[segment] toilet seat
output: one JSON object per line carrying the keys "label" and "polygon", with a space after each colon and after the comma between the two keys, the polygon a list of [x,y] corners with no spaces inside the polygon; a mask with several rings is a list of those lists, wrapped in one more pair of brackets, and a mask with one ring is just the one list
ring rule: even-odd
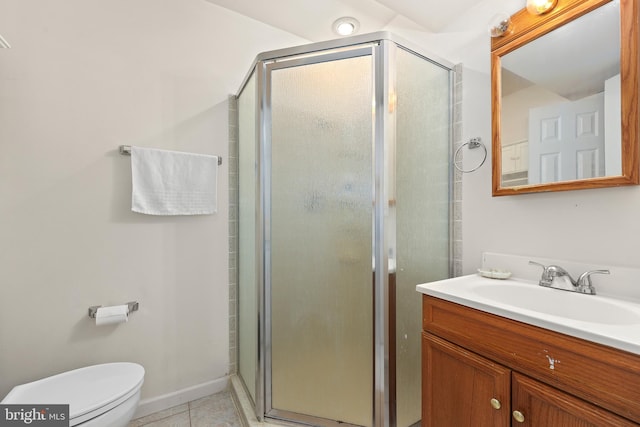
{"label": "toilet seat", "polygon": [[138,364],[125,362],[119,362],[90,366],[59,374],[29,383],[16,386],[11,391],[1,402],[7,404],[70,404],[70,426],[74,426],[104,413],[121,404],[139,391],[144,379],[144,368]]}

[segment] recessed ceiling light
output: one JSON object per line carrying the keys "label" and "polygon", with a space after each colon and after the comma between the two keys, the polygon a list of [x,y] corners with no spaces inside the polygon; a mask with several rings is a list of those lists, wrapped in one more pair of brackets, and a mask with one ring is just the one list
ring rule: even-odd
{"label": "recessed ceiling light", "polygon": [[332,28],[335,33],[341,36],[347,36],[353,34],[358,31],[360,24],[358,20],[352,17],[342,17],[334,22]]}

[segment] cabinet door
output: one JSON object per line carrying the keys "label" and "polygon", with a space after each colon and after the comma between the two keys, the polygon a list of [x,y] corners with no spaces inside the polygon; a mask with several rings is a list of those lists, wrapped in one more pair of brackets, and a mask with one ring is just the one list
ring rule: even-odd
{"label": "cabinet door", "polygon": [[430,334],[423,333],[422,426],[427,427],[508,427],[510,422],[510,370],[504,367]]}
{"label": "cabinet door", "polygon": [[[594,405],[520,374],[513,373],[512,384],[512,400],[514,420],[512,426],[517,427],[618,427],[630,427],[638,425]],[[516,410],[520,414],[515,414]]]}
{"label": "cabinet door", "polygon": [[521,142],[515,145],[516,147],[516,163],[515,167],[516,171],[527,171],[529,166],[528,157],[528,150],[529,150],[527,141]]}
{"label": "cabinet door", "polygon": [[515,146],[512,145],[502,147],[502,174],[507,174],[512,173],[516,171],[517,157],[515,150]]}

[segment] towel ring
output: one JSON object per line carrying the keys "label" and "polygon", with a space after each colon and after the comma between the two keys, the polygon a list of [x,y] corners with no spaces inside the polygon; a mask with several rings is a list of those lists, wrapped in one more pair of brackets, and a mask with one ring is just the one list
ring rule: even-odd
{"label": "towel ring", "polygon": [[[473,172],[480,168],[485,162],[488,154],[486,146],[482,142],[480,137],[476,137],[469,140],[469,141],[463,144],[455,151],[454,156],[453,163],[455,168],[459,171],[463,173],[468,173]],[[480,163],[475,167],[471,169],[465,170],[458,166],[458,155],[461,149],[467,145],[470,149],[475,149],[479,147],[482,147],[484,151],[484,155]]]}

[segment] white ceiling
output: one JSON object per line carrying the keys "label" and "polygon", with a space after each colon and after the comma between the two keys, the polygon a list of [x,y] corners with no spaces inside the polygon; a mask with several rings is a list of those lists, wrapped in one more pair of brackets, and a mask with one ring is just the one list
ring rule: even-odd
{"label": "white ceiling", "polygon": [[[381,31],[390,31],[420,46],[429,46],[429,51],[454,63],[460,62],[460,53],[468,48],[485,59],[487,68],[489,59],[488,30],[489,22],[499,13],[511,15],[525,6],[526,0],[205,0],[212,3],[313,42],[335,39],[340,37],[332,32],[332,23],[340,17],[349,16],[356,18],[361,24],[359,34]],[[545,61],[535,54],[537,65],[527,61],[522,61],[524,69],[508,68],[531,82],[538,80],[531,78],[531,71],[552,63],[554,72],[538,73],[550,75],[557,86],[574,89],[576,93],[592,90],[588,88],[577,88],[575,80],[568,83],[558,76],[576,76],[578,71],[584,73],[586,69],[600,68],[590,74],[600,76],[619,65],[614,64],[618,57],[610,58],[585,54],[584,46],[589,46],[590,53],[606,39],[599,31],[588,30],[581,36],[567,35],[568,27],[553,37],[545,37],[552,45],[556,43],[569,46],[571,41],[578,44],[566,49],[579,55],[569,60]],[[605,24],[592,20],[604,18],[591,17],[586,28],[604,28]],[[618,20],[617,0],[606,20]],[[602,54],[608,51],[605,46],[595,50]],[[611,38],[616,39],[618,30],[614,28]],[[543,48],[542,58],[546,55],[547,48]],[[483,40],[485,44],[478,44],[477,40]],[[617,54],[618,49],[608,49]],[[556,37],[564,37],[560,42]],[[588,85],[585,79],[583,86]]]}
{"label": "white ceiling", "polygon": [[392,31],[398,28],[412,32],[433,35],[446,32],[465,33],[476,35],[485,34],[491,17],[498,12],[513,13],[524,6],[525,0],[207,0],[207,1],[314,42],[338,38],[331,30],[333,21],[344,16],[354,17],[361,23],[360,34],[384,30]]}

